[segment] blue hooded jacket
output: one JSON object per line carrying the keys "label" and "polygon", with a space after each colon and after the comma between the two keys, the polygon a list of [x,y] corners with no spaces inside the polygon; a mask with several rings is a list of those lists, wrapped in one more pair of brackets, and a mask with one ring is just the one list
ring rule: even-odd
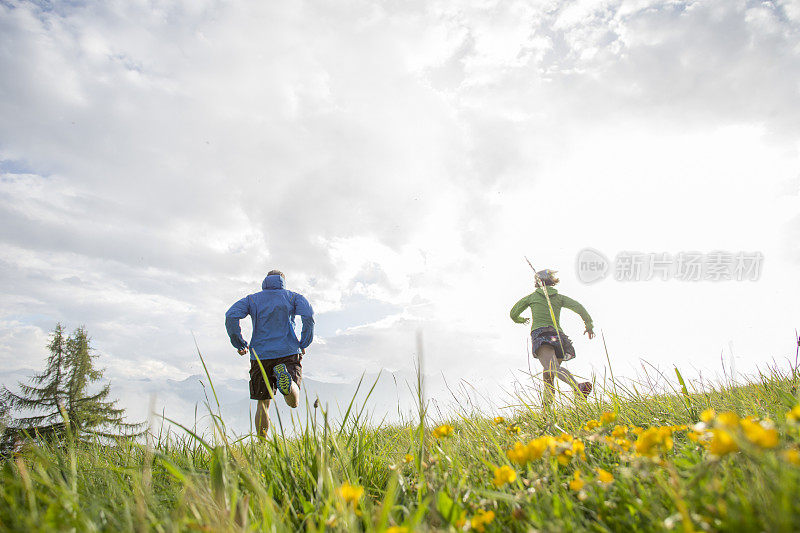
{"label": "blue hooded jacket", "polygon": [[[241,349],[248,346],[241,334],[240,320],[250,314],[253,326],[253,330],[250,345],[250,359],[274,359],[296,354],[310,345],[313,339],[313,331],[314,327],[313,310],[306,298],[297,293],[284,289],[284,278],[279,275],[267,275],[262,284],[262,291],[249,295],[235,303],[226,313],[226,329],[234,348]],[[295,315],[300,315],[303,324],[300,341],[294,330]]]}

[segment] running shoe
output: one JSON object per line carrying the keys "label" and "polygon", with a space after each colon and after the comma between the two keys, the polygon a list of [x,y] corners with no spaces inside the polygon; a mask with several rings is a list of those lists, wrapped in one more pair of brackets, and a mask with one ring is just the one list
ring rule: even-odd
{"label": "running shoe", "polygon": [[591,382],[583,382],[578,385],[579,390],[583,394],[584,398],[588,398],[588,397],[592,390],[592,386]]}
{"label": "running shoe", "polygon": [[285,364],[279,364],[274,367],[273,372],[277,382],[277,386],[280,392],[284,395],[288,395],[291,391],[292,379],[291,375],[289,373]]}

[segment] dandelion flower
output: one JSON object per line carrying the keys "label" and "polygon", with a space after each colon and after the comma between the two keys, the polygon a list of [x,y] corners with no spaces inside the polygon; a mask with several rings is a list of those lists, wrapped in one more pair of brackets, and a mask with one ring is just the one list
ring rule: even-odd
{"label": "dandelion flower", "polygon": [[434,437],[438,438],[438,439],[446,437],[450,437],[453,433],[454,429],[452,425],[447,424],[443,424],[434,429],[432,433]]}
{"label": "dandelion flower", "polygon": [[687,436],[691,441],[695,442],[699,442],[702,437],[703,437],[703,433],[692,430],[687,433]]}
{"label": "dandelion flower", "polygon": [[587,421],[587,422],[584,426],[584,430],[589,431],[591,431],[599,427],[600,425],[599,421],[598,421],[594,419]]}
{"label": "dandelion flower", "polygon": [[732,429],[738,427],[740,422],[739,418],[737,414],[731,411],[727,411],[722,413],[717,416],[717,421],[718,425],[728,428]]}
{"label": "dandelion flower", "polygon": [[352,485],[346,480],[340,487],[337,492],[341,498],[345,500],[349,504],[356,504],[360,500],[363,495],[364,491],[364,487],[357,485]]}
{"label": "dandelion flower", "polygon": [[784,451],[782,455],[785,460],[795,466],[800,466],[800,452],[797,448],[792,448]]}
{"label": "dandelion flower", "polygon": [[519,434],[521,430],[520,426],[514,425],[509,425],[506,429],[507,433],[510,434]]}
{"label": "dandelion flower", "polygon": [[775,448],[778,444],[778,433],[769,421],[760,422],[755,422],[748,418],[741,421],[741,426],[748,440],[762,448]]}
{"label": "dandelion flower", "polygon": [[580,456],[585,460],[585,446],[581,440],[573,440],[569,445],[569,447],[564,448],[558,456],[557,459],[560,464],[565,465],[569,463],[572,458]]}
{"label": "dandelion flower", "polygon": [[576,492],[580,491],[584,487],[585,483],[581,477],[581,473],[579,470],[575,470],[573,477],[573,480],[569,482],[569,488]]}
{"label": "dandelion flower", "polygon": [[700,420],[703,422],[707,424],[714,420],[716,416],[716,411],[713,409],[705,409],[700,415]]}
{"label": "dandelion flower", "polygon": [[626,452],[630,450],[632,443],[631,441],[625,438],[620,438],[622,439],[615,439],[614,444],[622,450]]}
{"label": "dandelion flower", "polygon": [[800,404],[793,407],[786,415],[787,422],[796,423],[800,421]]}
{"label": "dandelion flower", "polygon": [[628,427],[624,426],[616,425],[613,429],[611,435],[616,438],[621,438],[625,437],[628,431]]}
{"label": "dandelion flower", "polygon": [[605,484],[611,484],[614,480],[614,476],[609,472],[601,468],[596,468],[597,475],[597,479],[600,483]]}
{"label": "dandelion flower", "polygon": [[714,429],[711,431],[712,437],[707,446],[710,453],[715,456],[720,457],[736,451],[738,450],[738,445],[731,434],[727,430],[721,429]]}
{"label": "dandelion flower", "polygon": [[485,526],[491,523],[495,518],[495,514],[493,510],[486,511],[479,509],[470,521],[471,527],[477,531],[483,533],[485,530]]}
{"label": "dandelion flower", "polygon": [[554,438],[548,435],[544,435],[529,442],[527,446],[528,459],[531,460],[541,458],[548,449],[554,446]]}
{"label": "dandelion flower", "polygon": [[404,457],[403,460],[404,463],[409,463],[413,460],[413,456],[412,455],[407,453]]}
{"label": "dandelion flower", "polygon": [[641,432],[635,444],[635,448],[637,453],[644,456],[654,456],[661,452],[671,450],[673,446],[673,442],[670,430],[665,427],[651,427]]}
{"label": "dandelion flower", "polygon": [[520,465],[525,465],[528,461],[527,447],[520,442],[516,442],[512,448],[506,451],[506,454],[509,460]]}
{"label": "dandelion flower", "polygon": [[603,425],[607,425],[612,423],[616,421],[617,417],[616,413],[612,412],[603,412],[600,418],[600,421]]}
{"label": "dandelion flower", "polygon": [[494,418],[493,421],[495,425],[501,425],[505,423],[505,418],[501,416],[498,416]]}
{"label": "dandelion flower", "polygon": [[515,481],[517,476],[515,471],[507,465],[502,466],[494,470],[494,476],[493,483],[496,487],[500,487],[508,483],[511,483]]}

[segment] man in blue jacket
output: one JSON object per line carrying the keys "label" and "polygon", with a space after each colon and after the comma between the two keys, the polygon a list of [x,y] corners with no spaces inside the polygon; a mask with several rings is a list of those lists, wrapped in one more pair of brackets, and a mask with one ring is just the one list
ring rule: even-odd
{"label": "man in blue jacket", "polygon": [[[232,344],[242,356],[248,353],[248,344],[241,335],[240,320],[250,315],[253,326],[251,341],[249,345],[251,363],[249,388],[251,399],[258,400],[255,422],[258,435],[265,438],[269,425],[268,410],[270,400],[277,388],[283,394],[287,404],[293,408],[297,407],[299,399],[299,387],[302,377],[302,358],[313,339],[314,320],[312,307],[303,295],[284,289],[285,278],[282,272],[272,269],[262,283],[262,291],[249,295],[235,303],[226,313],[226,328]],[[300,315],[303,323],[300,339],[294,334],[295,315]],[[259,364],[259,359],[267,374],[271,390],[268,390]]]}

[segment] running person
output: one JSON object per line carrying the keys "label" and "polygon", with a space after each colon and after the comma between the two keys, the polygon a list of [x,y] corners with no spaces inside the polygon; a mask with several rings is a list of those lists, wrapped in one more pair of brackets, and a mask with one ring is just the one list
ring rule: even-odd
{"label": "running person", "polygon": [[[554,287],[560,280],[555,277],[556,271],[547,269],[537,272],[536,290],[516,303],[510,311],[510,317],[514,322],[527,324],[531,320],[520,316],[526,309],[531,308],[532,320],[531,328],[532,352],[544,368],[543,375],[546,384],[545,391],[544,404],[549,405],[552,401],[555,391],[554,381],[556,376],[587,397],[593,388],[590,382],[577,383],[571,372],[560,364],[575,357],[575,351],[571,341],[561,329],[560,322],[560,313],[563,306],[580,315],[585,325],[585,332],[590,339],[594,338],[592,319],[584,307],[576,301],[558,292]],[[544,291],[546,287],[547,298]],[[550,312],[552,306],[552,317]]]}
{"label": "running person", "polygon": [[[287,405],[296,409],[299,399],[299,388],[302,378],[302,359],[306,349],[312,343],[314,325],[313,310],[306,298],[299,294],[285,289],[285,278],[282,272],[273,269],[262,282],[262,291],[249,295],[235,303],[226,313],[225,325],[232,344],[240,355],[247,355],[249,346],[251,364],[249,386],[251,399],[259,401],[255,416],[256,431],[260,437],[265,437],[269,424],[268,410],[270,399],[277,389],[283,394]],[[253,330],[250,345],[242,337],[239,321],[249,315],[252,321]],[[300,315],[303,323],[300,339],[294,334],[295,315]],[[271,391],[267,387],[259,363],[259,359],[267,375]]]}

